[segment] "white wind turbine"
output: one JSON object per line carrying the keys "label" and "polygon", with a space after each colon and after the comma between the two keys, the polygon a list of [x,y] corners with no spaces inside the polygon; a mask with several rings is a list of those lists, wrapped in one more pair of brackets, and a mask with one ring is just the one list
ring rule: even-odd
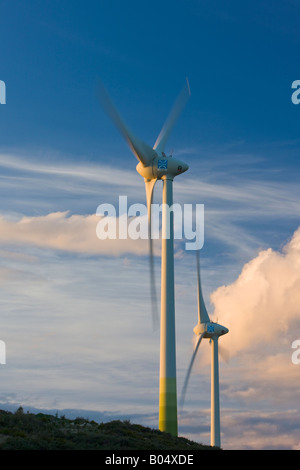
{"label": "white wind turbine", "polygon": [[211,322],[207,311],[203,297],[201,285],[200,268],[199,252],[197,252],[197,284],[198,306],[198,322],[193,331],[197,335],[198,339],[188,368],[183,387],[181,397],[181,408],[183,406],[186,390],[192,369],[202,338],[206,338],[210,339],[211,345],[211,445],[221,447],[220,416],[219,385],[219,360],[218,341],[219,337],[225,334],[229,331],[226,327],[214,322]]}
{"label": "white wind turbine", "polygon": [[99,99],[106,111],[126,140],[131,150],[139,162],[136,168],[139,174],[144,178],[148,213],[148,224],[151,280],[151,293],[153,320],[156,324],[155,305],[156,296],[155,290],[151,228],[151,208],[154,186],[158,179],[163,180],[162,203],[162,240],[161,263],[161,304],[160,327],[160,369],[159,392],[159,429],[176,436],[178,432],[177,409],[176,360],[175,327],[174,271],[174,240],[173,213],[170,209],[173,203],[173,181],[174,177],[188,170],[188,164],[166,155],[164,151],[166,142],[176,121],[190,96],[190,88],[187,80],[186,84],[179,95],[157,139],[153,148],[135,137],[124,123],[111,101],[103,85],[99,82]]}

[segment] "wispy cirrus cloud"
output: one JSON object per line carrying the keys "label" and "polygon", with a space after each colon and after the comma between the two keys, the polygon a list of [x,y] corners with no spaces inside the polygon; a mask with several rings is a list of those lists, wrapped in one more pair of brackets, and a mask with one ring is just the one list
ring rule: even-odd
{"label": "wispy cirrus cloud", "polygon": [[[64,213],[68,211],[74,218],[65,218],[69,225],[75,222],[75,216],[80,214],[89,223],[99,204],[105,201],[117,205],[119,195],[127,195],[130,202],[138,202],[145,203],[144,182],[134,170],[135,161],[132,162],[132,169],[119,169],[109,165],[85,161],[73,163],[70,159],[56,153],[45,152],[41,157],[4,153],[0,154],[0,167],[2,168],[0,194],[8,201],[1,209],[2,214],[9,218],[19,219],[25,216],[44,216],[59,212]],[[277,221],[285,219],[288,223],[297,219],[299,212],[300,191],[298,182],[290,179],[279,181],[270,181],[268,170],[261,171],[257,178],[257,168],[251,173],[251,163],[249,168],[243,163],[243,171],[235,173],[212,172],[211,168],[215,168],[216,162],[205,161],[205,171],[196,163],[194,173],[199,173],[199,177],[185,175],[174,182],[174,202],[205,205],[205,236],[209,239],[242,252],[247,256],[253,254],[254,249],[265,245],[265,229],[259,230],[259,224],[268,224],[279,229]],[[161,203],[161,184],[159,181],[155,189],[155,202]]]}
{"label": "wispy cirrus cloud", "polygon": [[22,217],[18,220],[8,220],[0,215],[0,244],[12,246],[34,246],[36,247],[89,255],[93,254],[98,255],[114,256],[124,254],[146,255],[148,248],[147,240],[139,239],[134,240],[129,237],[120,240],[108,238],[103,240],[98,239],[96,231],[100,218],[98,215],[81,215],[75,214],[69,215],[68,212],[58,212],[47,214],[43,216],[29,217]]}

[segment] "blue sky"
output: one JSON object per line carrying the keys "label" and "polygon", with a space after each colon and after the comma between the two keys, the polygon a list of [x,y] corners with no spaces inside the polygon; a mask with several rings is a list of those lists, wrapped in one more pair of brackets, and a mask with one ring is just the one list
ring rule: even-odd
{"label": "blue sky", "polygon": [[[104,202],[117,203],[119,195],[127,195],[130,203],[145,202],[144,183],[135,170],[136,162],[125,142],[104,113],[96,97],[97,81],[100,77],[119,110],[134,133],[152,146],[187,75],[191,89],[190,99],[169,140],[167,149],[190,165],[189,171],[174,181],[174,201],[205,205],[205,243],[203,249],[203,288],[209,311],[231,328],[224,341],[232,356],[229,363],[221,362],[222,441],[225,448],[300,448],[300,415],[298,401],[299,368],[291,362],[291,342],[300,336],[299,285],[299,130],[300,108],[291,102],[292,82],[299,79],[299,6],[297,2],[203,1],[60,1],[1,1],[0,80],[6,81],[6,105],[0,105],[0,221],[1,339],[7,344],[7,364],[0,366],[1,379],[0,400],[4,405],[31,406],[57,410],[69,408],[115,416],[125,415],[142,423],[157,427],[159,333],[152,331],[148,291],[148,266],[143,244],[133,243],[101,245],[95,234],[97,206]],[[196,322],[195,259],[176,244],[176,313],[178,388],[179,394],[192,350],[192,330]],[[179,426],[181,434],[209,443],[209,348],[204,346],[200,364],[194,373]],[[161,185],[157,184],[154,198],[159,202]],[[159,257],[155,260],[159,283]]]}

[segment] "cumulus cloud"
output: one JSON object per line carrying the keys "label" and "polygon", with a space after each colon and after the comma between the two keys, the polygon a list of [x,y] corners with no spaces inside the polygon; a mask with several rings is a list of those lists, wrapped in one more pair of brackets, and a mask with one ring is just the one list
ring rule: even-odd
{"label": "cumulus cloud", "polygon": [[211,296],[211,300],[215,308],[215,314],[219,321],[228,327],[231,332],[224,339],[224,343],[230,345],[230,354],[234,355],[241,351],[252,350],[258,345],[272,345],[276,351],[276,340],[284,337],[292,330],[294,335],[300,332],[300,226],[295,232],[291,240],[286,244],[281,252],[275,251],[270,248],[261,252],[244,266],[241,273],[235,282],[230,285],[218,288]]}
{"label": "cumulus cloud", "polygon": [[[223,346],[229,353],[229,363],[224,364],[221,354],[220,373],[221,398],[228,404],[222,407],[222,429],[224,434],[222,440],[224,448],[250,448],[254,449],[265,448],[299,448],[299,433],[294,432],[299,426],[299,366],[292,362],[293,349],[292,344],[294,340],[300,339],[300,226],[280,252],[269,248],[261,251],[243,267],[237,279],[229,285],[219,287],[210,295],[214,310],[211,319],[229,327],[229,333],[220,339],[220,350]],[[202,385],[208,369],[203,366],[210,364],[210,348],[203,345],[194,372],[201,375]]]}

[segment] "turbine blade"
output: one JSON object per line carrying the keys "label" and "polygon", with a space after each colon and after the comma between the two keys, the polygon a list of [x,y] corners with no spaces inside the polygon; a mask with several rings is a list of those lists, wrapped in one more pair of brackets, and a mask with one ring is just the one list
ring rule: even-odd
{"label": "turbine blade", "polygon": [[198,319],[200,323],[203,323],[210,322],[209,316],[207,312],[207,311],[203,297],[201,284],[200,265],[200,258],[199,251],[200,250],[196,251],[197,271],[197,284],[198,304]]}
{"label": "turbine blade", "polygon": [[100,102],[107,115],[108,115],[125,139],[130,148],[132,152],[135,156],[142,164],[147,165],[157,156],[157,153],[149,146],[133,135],[132,133],[125,124],[111,100],[104,86],[100,80],[99,81],[97,95]]}
{"label": "turbine blade", "polygon": [[149,256],[150,278],[150,291],[151,299],[152,315],[153,329],[156,330],[158,326],[159,322],[159,315],[157,297],[155,280],[154,263],[153,246],[151,226],[151,206],[153,198],[153,192],[155,184],[158,179],[153,179],[151,180],[145,179],[145,185],[147,206],[148,216],[148,229],[149,251]]}
{"label": "turbine blade", "polygon": [[186,77],[186,84],[178,96],[160,133],[157,139],[153,148],[160,153],[164,151],[165,145],[168,138],[178,118],[185,106],[191,94],[188,80]]}
{"label": "turbine blade", "polygon": [[185,379],[183,387],[181,394],[180,401],[180,406],[181,410],[183,408],[185,396],[187,388],[191,373],[192,369],[197,353],[198,350],[203,337],[204,333],[200,335],[199,336],[199,337],[190,362]]}

